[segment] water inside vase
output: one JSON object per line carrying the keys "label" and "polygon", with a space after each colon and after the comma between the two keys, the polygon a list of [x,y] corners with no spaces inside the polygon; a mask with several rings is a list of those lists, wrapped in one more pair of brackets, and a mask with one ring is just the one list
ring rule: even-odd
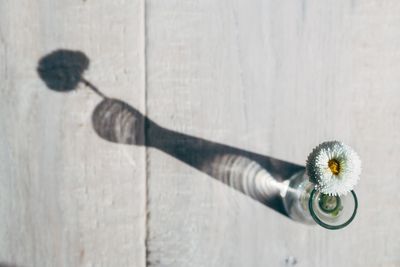
{"label": "water inside vase", "polygon": [[355,217],[358,205],[357,198],[353,190],[346,195],[336,196],[330,196],[322,193],[315,189],[313,183],[309,182],[308,175],[303,171],[294,175],[289,181],[287,185],[287,188],[282,196],[283,198],[284,206],[289,216],[294,220],[308,224],[318,224],[323,227],[329,229],[339,229],[348,225]]}
{"label": "water inside vase", "polygon": [[356,214],[358,204],[356,195],[353,190],[345,195],[337,196],[330,196],[322,193],[316,190],[313,190],[310,195],[309,203],[309,207],[310,213],[314,220],[320,225],[326,228],[331,229],[339,229],[344,227],[348,225],[354,218]]}

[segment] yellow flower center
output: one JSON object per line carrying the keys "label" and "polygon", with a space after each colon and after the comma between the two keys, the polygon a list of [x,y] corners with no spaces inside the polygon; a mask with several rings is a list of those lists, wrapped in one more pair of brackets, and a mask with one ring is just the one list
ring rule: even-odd
{"label": "yellow flower center", "polygon": [[339,174],[340,170],[340,165],[338,161],[334,159],[332,159],[328,161],[328,166],[333,174],[335,175]]}

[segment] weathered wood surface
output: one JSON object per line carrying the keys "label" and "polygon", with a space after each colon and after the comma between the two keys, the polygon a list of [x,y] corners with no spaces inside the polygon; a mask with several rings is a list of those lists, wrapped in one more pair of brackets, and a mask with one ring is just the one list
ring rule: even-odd
{"label": "weathered wood surface", "polygon": [[[257,0],[155,1],[94,1],[6,0],[0,2],[0,159],[0,266],[146,266],[205,266],[400,266],[400,210],[397,206],[400,168],[397,162],[400,155],[400,55],[397,51],[400,40],[400,4],[397,0],[379,1],[271,1]],[[212,171],[216,162],[244,164],[248,174],[257,166],[240,157],[250,155],[254,160],[264,159],[262,155],[275,157],[302,165],[311,149],[320,142],[332,139],[342,140],[355,148],[363,159],[363,177],[356,190],[360,204],[358,215],[350,227],[334,232],[294,222],[277,212],[213,178],[225,179]],[[81,85],[76,92],[64,93],[50,91],[36,73],[37,61],[47,53],[60,48],[84,51],[91,60],[91,66],[84,76],[108,96],[126,102],[109,102],[111,106],[125,110],[128,122],[141,112],[148,116],[146,138],[122,141],[92,124],[91,117],[101,98]],[[227,159],[211,152],[229,151]],[[144,145],[148,147],[113,143],[108,141]]]}
{"label": "weathered wood surface", "polygon": [[0,1],[0,123],[2,131],[0,144],[0,262],[21,267],[38,266],[145,266],[145,175],[144,148],[122,145],[115,145],[96,136],[91,123],[91,115],[100,98],[81,84],[76,92],[62,93],[49,90],[39,78],[36,70],[39,58],[56,49],[63,48],[83,51],[90,58],[90,67],[84,76],[98,86],[105,94],[125,100],[140,109],[144,109],[144,10],[142,1],[52,1],[48,0],[32,1],[27,0],[15,1]]}
{"label": "weathered wood surface", "polygon": [[400,211],[396,203],[400,202],[399,189],[400,125],[400,63],[398,49],[400,38],[400,3],[395,1],[163,1],[149,0],[146,8],[147,64],[147,106],[148,116],[163,127],[217,142],[302,164],[313,147],[324,140],[339,139],[353,146],[359,153],[363,161],[363,178],[356,190],[360,203],[359,214],[350,226],[340,231],[332,231],[296,223],[169,155],[153,148],[149,149],[149,235],[148,240],[149,262],[155,266],[400,266]]}

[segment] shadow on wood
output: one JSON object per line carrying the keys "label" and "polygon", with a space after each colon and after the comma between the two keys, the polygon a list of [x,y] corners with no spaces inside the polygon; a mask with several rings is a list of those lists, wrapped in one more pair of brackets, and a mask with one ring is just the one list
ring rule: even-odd
{"label": "shadow on wood", "polygon": [[[92,84],[82,77],[83,70],[88,66],[89,60],[85,68],[76,62],[86,62],[82,59],[87,57],[81,52],[58,50],[41,59],[38,68],[39,75],[50,89],[61,91],[67,91],[73,89],[77,86],[77,78],[104,99],[97,106],[92,115],[93,128],[100,137],[111,142],[122,144],[145,146],[158,149],[170,155],[202,172],[258,201],[271,208],[287,216],[280,193],[282,188],[282,181],[289,179],[296,172],[304,170],[304,166],[298,165],[266,156],[170,130],[160,126],[130,105],[120,100],[106,97]],[[66,80],[66,88],[59,87]],[[52,71],[52,65],[59,71]],[[81,61],[76,59],[82,55]],[[67,61],[69,57],[72,62]],[[72,73],[61,73],[64,71]]]}
{"label": "shadow on wood", "polygon": [[50,89],[61,92],[67,92],[75,89],[79,82],[81,81],[83,72],[89,67],[89,60],[85,54],[79,51],[75,51],[67,50],[60,49],[53,52],[40,59],[37,69],[38,74]]}
{"label": "shadow on wood", "polygon": [[22,267],[15,264],[10,263],[0,262],[0,267]]}
{"label": "shadow on wood", "polygon": [[99,136],[106,140],[117,143],[136,145],[144,145],[158,149],[203,172],[283,214],[287,215],[285,211],[280,193],[280,182],[289,178],[295,173],[303,169],[305,167],[280,160],[200,138],[173,131],[160,126],[126,103],[116,99],[105,98],[95,109],[92,116],[93,127]]}

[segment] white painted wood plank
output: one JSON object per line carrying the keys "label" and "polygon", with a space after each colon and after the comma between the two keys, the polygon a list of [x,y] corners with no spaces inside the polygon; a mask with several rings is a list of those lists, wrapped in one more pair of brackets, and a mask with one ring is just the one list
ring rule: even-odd
{"label": "white painted wood plank", "polygon": [[[149,0],[147,4],[147,109],[150,119],[162,127],[221,143],[302,164],[313,147],[324,140],[339,139],[353,146],[360,154],[364,166],[362,180],[356,189],[360,203],[359,214],[350,226],[342,230],[333,232],[317,227],[301,225],[223,184],[176,158],[186,151],[175,151],[166,145],[171,138],[178,137],[174,142],[187,139],[170,132],[160,139],[149,151],[149,234],[148,240],[149,262],[152,266],[393,266],[400,266],[400,210],[396,205],[400,200],[397,190],[399,186],[400,126],[399,53],[400,3],[394,0],[381,1],[163,1]],[[193,162],[197,157],[188,155],[186,163]],[[183,141],[179,147],[189,147]],[[163,147],[166,154],[155,147]]]}
{"label": "white painted wood plank", "polygon": [[143,1],[102,1],[81,0],[52,1],[48,0],[32,1],[27,0],[15,1],[0,1],[0,123],[2,131],[0,145],[0,262],[20,266],[145,266],[145,173],[144,148],[115,144],[102,139],[93,130],[91,119],[94,108],[102,99],[81,84],[76,92],[62,93],[49,90],[39,78],[36,70],[39,59],[54,50],[62,48],[82,51],[90,58],[90,67],[84,76],[109,96],[122,99],[140,109],[144,109],[144,16]]}

